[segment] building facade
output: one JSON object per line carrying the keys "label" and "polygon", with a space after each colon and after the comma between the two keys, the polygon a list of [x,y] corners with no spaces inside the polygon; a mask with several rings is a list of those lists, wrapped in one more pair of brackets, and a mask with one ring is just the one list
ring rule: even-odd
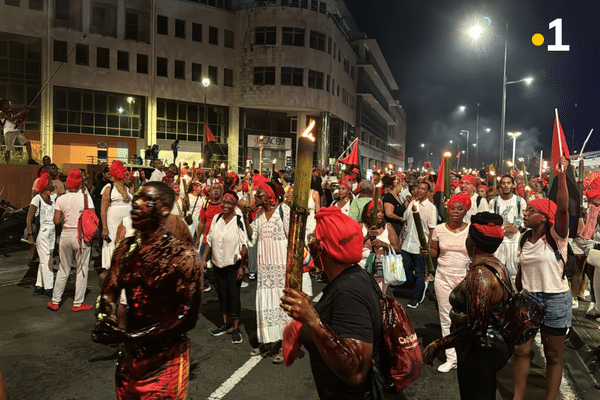
{"label": "building facade", "polygon": [[297,133],[302,132],[310,119],[316,119],[317,149],[315,153],[315,165],[328,167],[356,137],[360,138],[364,167],[393,164],[394,169],[403,168],[407,116],[390,93],[398,88],[377,43],[359,32],[342,0],[285,0],[256,1],[232,0],[0,0],[4,23],[0,27],[0,98],[12,99],[14,110],[24,107],[33,101],[30,116],[24,126],[39,155],[48,154],[59,164],[97,163],[100,149],[108,149],[108,159],[130,160],[136,155],[143,157],[147,147],[157,143],[161,149],[160,157],[172,163],[171,143],[179,138],[179,159],[199,163],[206,152],[204,141],[206,124],[217,140],[211,164],[225,162],[234,170],[258,165],[260,136],[263,143],[263,170],[293,166]]}

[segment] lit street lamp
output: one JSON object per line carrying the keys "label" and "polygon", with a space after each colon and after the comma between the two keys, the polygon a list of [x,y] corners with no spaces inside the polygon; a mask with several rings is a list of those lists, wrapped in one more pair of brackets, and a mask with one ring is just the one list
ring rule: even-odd
{"label": "lit street lamp", "polygon": [[521,132],[508,132],[508,136],[513,139],[513,143],[512,162],[513,167],[515,164],[515,158],[516,144],[516,140],[521,134]]}
{"label": "lit street lamp", "polygon": [[430,148],[430,144],[428,143],[421,143],[421,147],[424,148],[426,147],[427,148],[426,161],[429,161]]}

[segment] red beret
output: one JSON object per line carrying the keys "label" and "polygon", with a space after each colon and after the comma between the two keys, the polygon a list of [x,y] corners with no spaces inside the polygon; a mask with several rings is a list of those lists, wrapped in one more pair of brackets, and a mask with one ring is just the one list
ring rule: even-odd
{"label": "red beret", "polygon": [[539,198],[539,199],[530,200],[529,204],[546,216],[550,224],[554,224],[555,220],[555,216],[557,209],[557,205],[552,200],[548,199]]}
{"label": "red beret", "polygon": [[361,226],[353,219],[342,213],[341,209],[335,206],[329,207],[321,207],[315,216],[317,223],[315,231],[316,238],[320,241],[321,245],[333,260],[346,264],[357,264],[362,258],[363,239]]}

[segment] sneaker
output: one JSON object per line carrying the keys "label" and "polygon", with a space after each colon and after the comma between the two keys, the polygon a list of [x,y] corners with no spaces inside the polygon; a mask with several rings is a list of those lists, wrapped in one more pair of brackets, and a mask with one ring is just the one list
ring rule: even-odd
{"label": "sneaker", "polygon": [[249,283],[248,283],[244,281],[242,281],[241,286],[241,288],[245,288],[249,286]]}
{"label": "sneaker", "polygon": [[94,306],[83,303],[79,306],[73,306],[71,311],[73,312],[86,311],[87,311],[93,308],[93,307]]}
{"label": "sneaker", "polygon": [[53,311],[58,311],[59,307],[59,305],[57,304],[55,304],[51,301],[47,303],[47,308]]}
{"label": "sneaker", "polygon": [[32,295],[36,296],[44,294],[44,289],[42,287],[38,287],[36,286],[33,291]]}
{"label": "sneaker", "polygon": [[232,331],[231,325],[225,324],[220,327],[210,332],[211,335],[215,337],[220,336],[226,333],[231,333]]}
{"label": "sneaker", "polygon": [[249,273],[248,275],[248,279],[253,280],[257,279],[256,278],[256,273]]}
{"label": "sneaker", "polygon": [[452,370],[457,368],[457,366],[455,363],[446,361],[444,364],[442,364],[440,365],[437,370],[442,373],[446,373],[451,371]]}
{"label": "sneaker", "polygon": [[35,161],[35,160],[31,158],[31,159],[28,160],[28,165],[39,165],[39,163]]}
{"label": "sneaker", "polygon": [[212,287],[213,286],[207,285],[209,286],[204,287],[202,290],[203,293],[211,291]]}
{"label": "sneaker", "polygon": [[242,343],[242,341],[243,341],[241,332],[239,329],[235,329],[232,334],[232,343],[235,344]]}
{"label": "sneaker", "polygon": [[428,282],[426,280],[424,283],[424,287],[421,298],[419,302],[420,303],[422,303],[425,299],[428,286]]}
{"label": "sneaker", "polygon": [[575,297],[573,298],[572,299],[572,309],[576,309],[579,308],[579,300]]}
{"label": "sneaker", "polygon": [[407,305],[407,307],[414,309],[416,309],[420,303],[418,299],[412,298]]}
{"label": "sneaker", "polygon": [[43,296],[45,296],[49,298],[52,298],[53,294],[53,289],[48,289],[44,291]]}

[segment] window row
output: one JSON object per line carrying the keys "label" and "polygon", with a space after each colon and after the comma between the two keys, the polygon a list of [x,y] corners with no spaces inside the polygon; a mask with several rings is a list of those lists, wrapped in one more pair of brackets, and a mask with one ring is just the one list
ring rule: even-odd
{"label": "window row", "polygon": [[[203,69],[202,64],[195,63],[191,63],[191,71],[186,71],[185,61],[181,60],[174,60],[173,67],[173,77],[176,79],[186,80],[189,72],[191,72],[191,80],[195,82],[201,82],[204,77],[208,77],[212,85],[219,85],[219,68],[215,66],[208,66],[208,70],[203,75]],[[169,61],[167,58],[157,57],[157,76],[169,77]],[[233,87],[233,69],[223,68],[223,85],[229,87]]]}
{"label": "window row", "polygon": [[201,142],[204,140],[205,124],[206,120],[210,129],[215,136],[218,142],[223,143],[227,137],[229,117],[229,111],[227,107],[212,105],[206,105],[199,103],[194,103],[163,99],[157,99],[157,111],[156,128],[157,138],[162,139]]}
{"label": "window row", "polygon": [[231,0],[182,0],[186,2],[191,2],[208,5],[210,6],[224,9],[229,10],[231,9]]}
{"label": "window row", "polygon": [[[185,39],[190,36],[193,42],[203,42],[203,26],[204,25],[192,22],[191,25],[191,33],[186,28],[186,20],[174,18],[174,35],[176,38]],[[165,35],[169,36],[169,17],[161,15],[157,15],[157,34]],[[212,45],[219,45],[219,27],[208,26],[208,43]],[[223,46],[229,48],[234,48],[234,35],[233,31],[227,29],[223,29]]]}
{"label": "window row", "polygon": [[[310,10],[317,11],[326,14],[327,12],[327,7],[326,2],[315,0],[261,0],[263,1],[258,1],[259,5],[268,4],[276,5],[278,4],[285,7],[294,7],[298,8],[309,9],[309,2],[310,4]],[[193,0],[191,1],[197,1]]]}
{"label": "window row", "polygon": [[[30,10],[34,10],[43,11],[43,0],[29,0],[28,3],[28,7]],[[22,0],[4,0],[5,5],[20,7],[21,1]],[[23,1],[24,2],[27,0]]]}

